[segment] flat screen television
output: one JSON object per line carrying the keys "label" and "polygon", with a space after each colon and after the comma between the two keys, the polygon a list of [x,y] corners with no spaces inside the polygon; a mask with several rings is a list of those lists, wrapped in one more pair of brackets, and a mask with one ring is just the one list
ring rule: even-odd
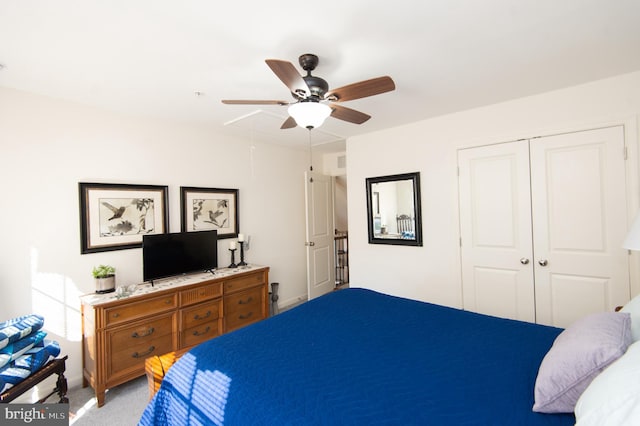
{"label": "flat screen television", "polygon": [[144,235],[142,240],[143,260],[143,281],[150,281],[188,273],[210,271],[217,269],[217,230],[204,231],[158,234]]}

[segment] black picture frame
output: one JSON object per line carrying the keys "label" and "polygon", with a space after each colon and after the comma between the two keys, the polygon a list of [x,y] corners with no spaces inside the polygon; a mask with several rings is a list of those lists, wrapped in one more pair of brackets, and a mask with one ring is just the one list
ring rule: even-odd
{"label": "black picture frame", "polygon": [[78,182],[79,194],[80,225],[81,243],[81,254],[136,248],[142,247],[142,236],[146,234],[168,233],[169,220],[167,204],[168,200],[168,186],[106,183],[98,183]]}
{"label": "black picture frame", "polygon": [[191,232],[205,230],[218,230],[218,239],[235,238],[239,235],[239,189],[192,187],[180,187],[181,219],[181,232]]}
{"label": "black picture frame", "polygon": [[[368,243],[373,244],[399,245],[410,246],[423,246],[421,211],[420,176],[419,172],[408,173],[366,178],[367,217],[368,231]],[[395,224],[401,217],[409,223],[411,228],[410,232],[398,232],[399,223]],[[396,193],[404,190],[405,194],[398,194],[386,199],[385,192]],[[405,200],[405,206],[399,206],[399,199]],[[386,231],[387,227],[391,228],[391,232]],[[384,223],[385,219],[389,224]]]}

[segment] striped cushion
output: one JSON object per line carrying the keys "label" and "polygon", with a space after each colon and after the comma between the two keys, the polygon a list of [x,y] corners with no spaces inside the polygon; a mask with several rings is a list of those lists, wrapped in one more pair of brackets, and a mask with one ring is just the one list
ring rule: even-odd
{"label": "striped cushion", "polygon": [[25,353],[28,350],[42,342],[47,333],[43,331],[37,331],[13,343],[8,344],[8,345],[0,350],[0,367],[4,366],[10,362],[15,360]]}
{"label": "striped cushion", "polygon": [[0,392],[3,392],[19,383],[44,366],[51,358],[55,358],[60,352],[60,347],[56,341],[45,339],[27,351],[17,359],[11,362],[4,367],[0,368]]}
{"label": "striped cushion", "polygon": [[41,329],[44,323],[44,318],[39,315],[31,314],[12,319],[4,322],[0,323],[0,349],[25,337],[32,333]]}

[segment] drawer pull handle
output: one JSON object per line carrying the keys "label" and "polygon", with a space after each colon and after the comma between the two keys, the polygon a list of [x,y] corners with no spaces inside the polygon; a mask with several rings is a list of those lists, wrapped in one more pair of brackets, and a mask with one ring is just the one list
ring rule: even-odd
{"label": "drawer pull handle", "polygon": [[194,315],[193,319],[196,320],[200,320],[205,319],[211,316],[212,313],[211,310],[208,310],[204,316],[200,316],[199,314]]}
{"label": "drawer pull handle", "polygon": [[173,300],[171,299],[167,299],[165,302],[165,304],[169,305],[173,303]]}
{"label": "drawer pull handle", "polygon": [[116,312],[116,313],[113,314],[113,318],[117,318],[120,317],[120,314]]}
{"label": "drawer pull handle", "polygon": [[155,346],[150,346],[148,350],[142,353],[136,352],[132,354],[133,359],[134,358],[138,358],[145,357],[150,354],[155,350]]}
{"label": "drawer pull handle", "polygon": [[239,299],[238,304],[242,305],[244,304],[248,304],[254,299],[252,298],[254,297],[250,296],[245,300],[240,300]]}
{"label": "drawer pull handle", "polygon": [[254,312],[249,312],[248,314],[244,315],[239,315],[239,319],[248,319],[252,317],[253,313]]}
{"label": "drawer pull handle", "polygon": [[132,334],[132,338],[136,338],[145,337],[150,335],[154,332],[154,328],[152,327],[150,327],[147,331],[146,333],[140,334],[137,331]]}
{"label": "drawer pull handle", "polygon": [[205,330],[202,332],[195,331],[193,332],[193,336],[200,336],[206,334],[210,331],[210,326],[207,326]]}

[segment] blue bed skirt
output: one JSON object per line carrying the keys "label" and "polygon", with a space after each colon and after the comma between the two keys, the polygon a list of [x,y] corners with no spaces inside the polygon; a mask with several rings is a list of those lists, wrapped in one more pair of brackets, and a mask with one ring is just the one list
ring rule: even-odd
{"label": "blue bed skirt", "polygon": [[532,412],[535,379],[539,365],[561,329],[483,315],[359,289],[347,289],[331,293],[276,316],[201,344],[183,356],[168,372],[158,392],[146,409],[140,421],[140,425],[448,425],[574,425],[575,417],[569,414],[541,414]]}

